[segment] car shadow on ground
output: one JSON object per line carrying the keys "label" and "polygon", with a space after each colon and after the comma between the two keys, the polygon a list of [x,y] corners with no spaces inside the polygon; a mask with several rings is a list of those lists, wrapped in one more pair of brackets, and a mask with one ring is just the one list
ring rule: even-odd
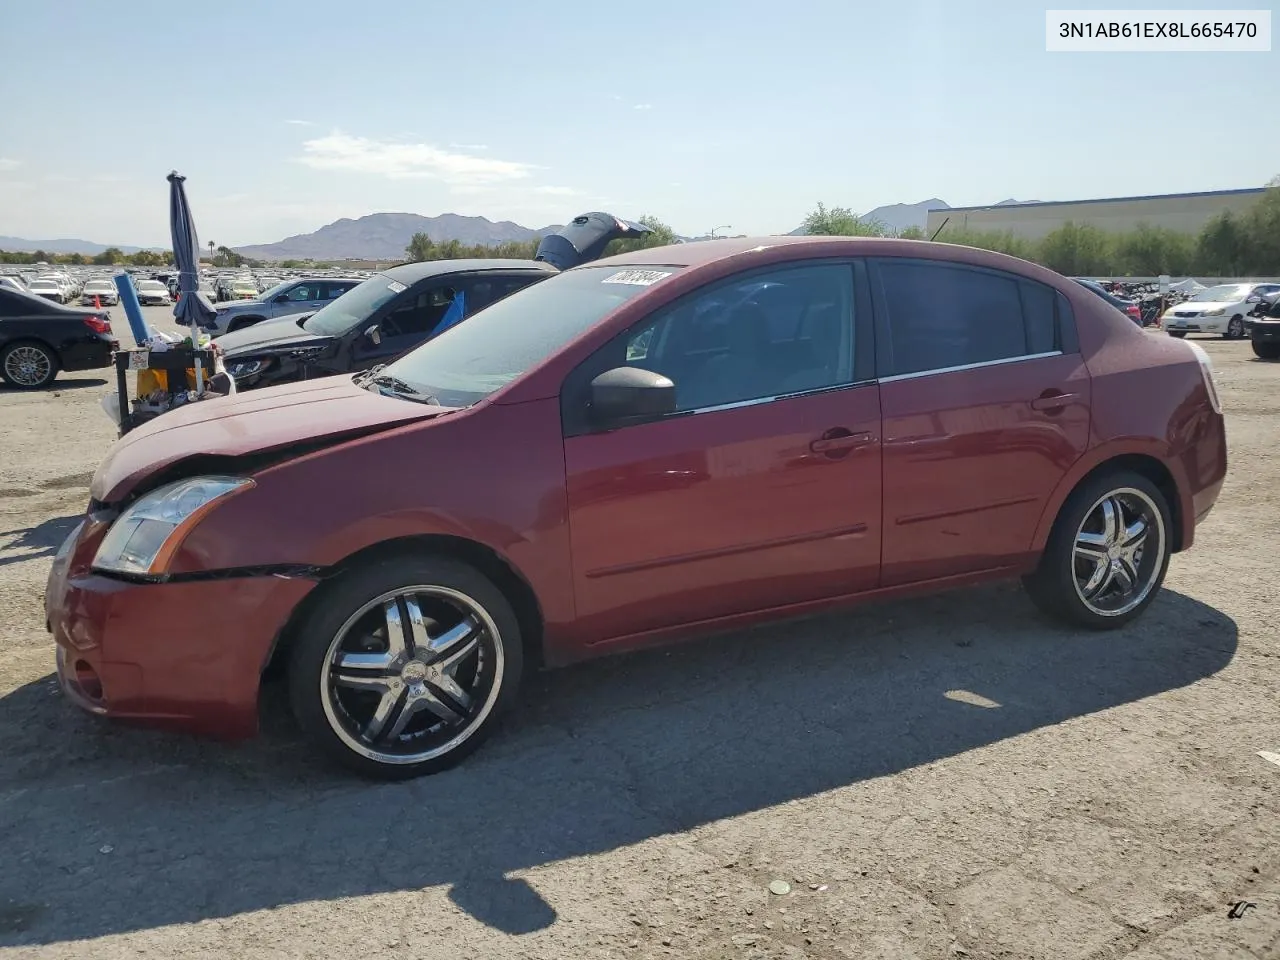
{"label": "car shadow on ground", "polygon": [[358,782],[317,762],[272,696],[262,739],[236,747],[105,724],[76,712],[49,676],[0,698],[0,830],[4,868],[0,873],[0,946],[70,941],[316,901],[446,885],[454,903],[476,919],[510,934],[542,929],[557,921],[555,909],[514,872],[626,846],[904,770],[1196,682],[1226,667],[1237,648],[1237,627],[1229,617],[1189,597],[1165,590],[1140,621],[1118,632],[1092,633],[1062,629],[1039,618],[1017,586],[1000,586],[869,607],[533,676],[521,707],[485,749],[451,772],[398,785]]}
{"label": "car shadow on ground", "polygon": [[21,393],[53,393],[64,390],[71,390],[104,386],[108,383],[107,379],[94,377],[84,378],[70,378],[61,375],[48,387],[38,390],[28,390],[15,388],[0,380],[0,393],[7,392],[16,394]]}
{"label": "car shadow on ground", "polygon": [[[19,552],[15,554],[0,556],[0,568],[11,564],[54,555],[67,537],[84,516],[83,514],[50,518],[33,527],[18,528],[11,530],[0,530],[0,549]],[[36,495],[39,491],[24,491],[23,494]],[[0,488],[0,499],[4,498],[6,491]]]}

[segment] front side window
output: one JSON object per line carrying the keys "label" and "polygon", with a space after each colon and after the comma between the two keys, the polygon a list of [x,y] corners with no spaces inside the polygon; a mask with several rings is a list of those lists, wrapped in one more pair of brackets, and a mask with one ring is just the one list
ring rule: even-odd
{"label": "front side window", "polygon": [[292,302],[302,302],[311,301],[319,298],[317,290],[317,285],[313,283],[304,283],[296,286],[287,294],[288,300]]}
{"label": "front side window", "polygon": [[382,338],[423,337],[435,330],[458,295],[457,288],[447,285],[435,285],[423,290],[417,291],[402,303],[396,305],[379,324]]}
{"label": "front side window", "polygon": [[1018,358],[1051,352],[1059,348],[1056,318],[1058,298],[1051,288],[1012,275],[955,264],[903,258],[877,261],[875,273],[887,340],[881,351],[880,375],[904,375]]}

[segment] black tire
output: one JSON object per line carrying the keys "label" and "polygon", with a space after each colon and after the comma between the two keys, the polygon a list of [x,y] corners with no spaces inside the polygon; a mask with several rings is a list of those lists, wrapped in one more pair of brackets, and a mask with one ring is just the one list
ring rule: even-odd
{"label": "black tire", "polygon": [[1245,338],[1244,321],[1242,315],[1237,314],[1230,319],[1224,339],[1228,339],[1233,340]]}
{"label": "black tire", "polygon": [[[1044,612],[1071,625],[1098,630],[1119,628],[1139,617],[1159,592],[1166,573],[1171,552],[1173,530],[1170,506],[1157,486],[1144,476],[1127,470],[1115,470],[1090,478],[1073,491],[1061,509],[1048,539],[1037,571],[1023,578],[1023,584],[1034,603]],[[1077,536],[1098,536],[1082,531],[1082,526],[1108,496],[1123,491],[1119,496],[1129,502],[1140,503],[1144,496],[1159,517],[1159,542],[1154,553],[1146,554],[1147,543],[1143,541],[1143,556],[1131,565],[1136,574],[1132,579],[1144,589],[1131,606],[1120,603],[1113,612],[1099,613],[1101,603],[1091,604],[1084,599],[1078,580]],[[1105,561],[1106,554],[1099,550],[1099,563],[1108,562],[1114,567],[1118,561],[1113,554],[1110,561]],[[1148,539],[1154,530],[1148,521],[1145,529]]]}
{"label": "black tire", "polygon": [[1272,360],[1280,359],[1280,342],[1271,342],[1252,340],[1252,347],[1254,354],[1261,359]]}
{"label": "black tire", "polygon": [[1187,332],[1183,331],[1174,331],[1170,330],[1172,331],[1168,331],[1168,335],[1172,337],[1180,339],[1185,338]]}
{"label": "black tire", "polygon": [[[323,591],[300,624],[289,654],[288,685],[292,710],[303,730],[329,758],[364,776],[383,780],[401,780],[442,771],[468,757],[493,731],[516,697],[523,669],[523,646],[519,621],[503,592],[476,568],[446,556],[410,554],[381,559],[355,568],[316,589]],[[333,660],[344,650],[362,654],[378,643],[376,632],[362,632],[360,624],[381,622],[385,639],[391,635],[378,607],[389,602],[397,612],[397,622],[419,623],[422,632],[410,631],[420,641],[432,627],[442,628],[429,610],[443,608],[452,601],[415,592],[420,586],[464,598],[478,627],[471,690],[455,675],[444,676],[447,655],[431,661],[442,668],[422,668],[397,660],[376,675],[390,678],[394,689],[352,691],[334,681]],[[407,720],[406,732],[380,744],[361,735],[373,725],[362,725],[351,715],[376,699],[378,707],[365,707],[371,715],[390,696],[398,705],[385,714],[394,734],[400,714],[416,715],[408,704],[433,700],[437,705],[450,688],[435,685],[450,682],[469,696],[484,687],[473,712],[467,707],[463,724],[452,726],[437,719],[431,706],[423,706],[419,723],[444,725],[432,735],[447,738],[437,753],[422,731],[414,732],[415,720]],[[394,592],[415,588],[412,612]],[[391,643],[369,655],[391,658]],[[419,738],[411,747],[428,746],[416,754],[402,737]],[[346,645],[351,639],[362,639],[367,644],[353,650]],[[463,701],[446,699],[444,706],[457,709]],[[365,698],[344,704],[342,690],[348,697]],[[429,669],[436,677],[418,675]]]}
{"label": "black tire", "polygon": [[[46,388],[55,380],[60,369],[60,361],[55,350],[43,342],[32,340],[23,340],[8,344],[0,353],[0,378],[16,389],[34,390]],[[35,380],[18,372],[17,367],[23,358],[29,358],[41,365],[35,374]]]}

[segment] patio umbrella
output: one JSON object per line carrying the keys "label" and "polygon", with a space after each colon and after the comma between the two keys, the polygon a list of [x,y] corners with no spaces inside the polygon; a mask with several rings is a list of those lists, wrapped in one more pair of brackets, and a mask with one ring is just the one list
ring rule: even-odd
{"label": "patio umbrella", "polygon": [[178,283],[179,293],[173,312],[178,323],[190,328],[194,345],[200,326],[209,324],[216,315],[215,309],[199,290],[199,244],[184,186],[185,178],[174,171],[167,176],[170,186],[170,220],[173,252],[179,275]]}

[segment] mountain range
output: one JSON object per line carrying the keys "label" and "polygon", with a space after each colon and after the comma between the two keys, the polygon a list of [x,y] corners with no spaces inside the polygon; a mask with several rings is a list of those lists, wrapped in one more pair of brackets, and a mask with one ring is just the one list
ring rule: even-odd
{"label": "mountain range", "polygon": [[118,244],[100,244],[79,239],[56,239],[40,241],[33,241],[18,237],[0,236],[0,250],[16,252],[34,252],[40,249],[48,253],[64,254],[79,253],[87,255],[95,255],[103,252],[112,246],[127,254],[136,253],[145,248]]}
{"label": "mountain range", "polygon": [[[271,261],[294,259],[328,260],[351,259],[396,260],[403,258],[407,244],[415,233],[426,232],[436,243],[455,239],[465,245],[495,245],[510,241],[529,241],[560,230],[561,225],[549,225],[536,230],[508,221],[493,222],[484,217],[447,213],[432,217],[408,213],[374,213],[356,219],[342,218],[309,233],[290,236],[278,242],[234,247],[237,252],[249,258]],[[924,229],[930,209],[950,209],[950,205],[937,197],[911,204],[882,205],[860,216],[864,220],[877,220],[896,232],[912,226]],[[33,241],[15,237],[0,236],[0,250],[31,252],[39,249],[58,254],[77,253],[91,255],[103,252],[107,245],[76,239]],[[115,245],[125,253],[135,253],[143,247]],[[993,205],[999,206],[1031,202],[1008,199]],[[798,227],[790,235],[803,235],[804,227]]]}
{"label": "mountain range", "polygon": [[305,259],[319,260],[353,258],[393,260],[403,258],[406,246],[415,233],[424,232],[436,242],[456,240],[465,245],[481,244],[490,246],[512,241],[529,241],[560,230],[561,225],[552,225],[536,230],[508,221],[493,222],[483,217],[448,213],[433,217],[407,213],[375,213],[355,219],[342,218],[311,233],[292,236],[275,243],[241,246],[233,249],[246,257],[264,260]]}

